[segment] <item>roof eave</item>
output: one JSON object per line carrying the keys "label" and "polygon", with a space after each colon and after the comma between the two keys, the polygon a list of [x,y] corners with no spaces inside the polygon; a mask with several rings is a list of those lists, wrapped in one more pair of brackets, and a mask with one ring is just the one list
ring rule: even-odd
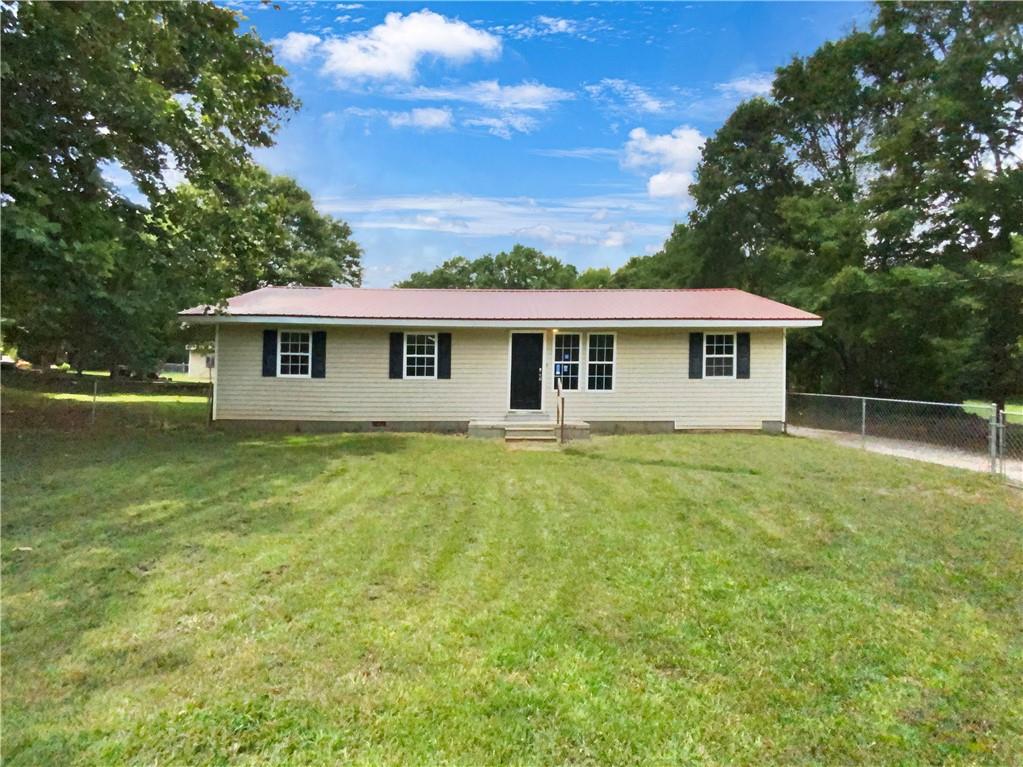
{"label": "roof eave", "polygon": [[822,326],[823,320],[818,317],[783,319],[720,318],[660,319],[453,319],[431,318],[352,318],[300,316],[207,314],[179,314],[179,319],[185,323],[198,325],[229,324],[414,327],[427,328],[534,328],[538,329],[639,328],[805,328]]}

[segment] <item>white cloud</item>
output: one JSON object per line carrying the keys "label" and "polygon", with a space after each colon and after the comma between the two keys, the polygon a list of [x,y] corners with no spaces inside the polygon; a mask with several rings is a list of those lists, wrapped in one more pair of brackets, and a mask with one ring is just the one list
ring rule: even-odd
{"label": "white cloud", "polygon": [[654,165],[665,165],[674,169],[694,168],[699,160],[704,138],[698,130],[687,126],[680,126],[669,134],[651,135],[643,128],[636,128],[629,132],[629,139],[625,147],[625,159],[624,164],[628,167],[642,167]]}
{"label": "white cloud", "polygon": [[652,96],[647,90],[627,80],[612,78],[605,78],[598,83],[585,86],[585,90],[595,99],[619,110],[625,108],[633,112],[638,111],[653,114],[661,113],[672,106],[672,102]]}
{"label": "white cloud", "polygon": [[453,116],[451,110],[446,108],[415,108],[408,112],[398,112],[390,114],[388,118],[391,125],[395,127],[409,126],[425,130],[440,130],[452,128]]}
{"label": "white cloud", "polygon": [[652,197],[670,197],[683,198],[687,196],[689,186],[695,181],[692,172],[662,171],[650,177],[647,184],[648,194]]}
{"label": "white cloud", "polygon": [[537,17],[531,22],[494,27],[493,31],[518,39],[528,39],[557,34],[575,34],[580,30],[577,21],[561,18],[542,15]]}
{"label": "white cloud", "polygon": [[525,198],[479,197],[452,195],[423,196],[411,195],[359,199],[323,198],[317,200],[317,209],[342,216],[360,230],[384,229],[441,232],[473,238],[505,237],[512,241],[537,242],[561,246],[576,245],[618,248],[628,243],[630,236],[663,238],[669,228],[667,212],[662,204],[652,202],[640,195],[601,196],[548,200]]}
{"label": "white cloud", "polygon": [[[450,109],[444,108],[418,108],[407,111],[393,111],[371,108],[350,107],[344,110],[345,115],[369,120],[386,119],[392,127],[410,127],[422,130],[439,130],[450,129],[453,124],[453,115]],[[333,119],[337,116],[331,111],[324,115],[324,119]]]}
{"label": "white cloud", "polygon": [[536,20],[541,29],[545,30],[547,34],[570,34],[576,31],[577,25],[575,21],[567,19],[540,15]]}
{"label": "white cloud", "polygon": [[769,73],[758,73],[740,77],[716,85],[715,89],[727,95],[740,98],[749,98],[755,96],[765,96],[770,94],[773,81],[773,75]]}
{"label": "white cloud", "polygon": [[364,5],[359,3],[352,3],[350,4],[340,3],[333,6],[337,10],[353,10],[360,9],[364,8]]}
{"label": "white cloud", "polygon": [[426,9],[403,15],[395,11],[386,15],[384,22],[364,32],[356,33],[343,38],[332,38],[321,43],[326,56],[322,71],[340,82],[364,79],[389,79],[411,80],[415,77],[419,63],[426,55],[461,63],[476,57],[492,58],[501,52],[501,39],[459,20],[452,20]]}
{"label": "white cloud", "polygon": [[612,30],[612,26],[604,19],[593,17],[582,19],[571,19],[544,15],[540,15],[527,22],[489,27],[491,31],[497,34],[514,39],[527,40],[558,35],[572,36],[586,41],[594,42],[596,33]]}
{"label": "white cloud", "polygon": [[614,230],[609,230],[600,244],[604,247],[615,248],[619,248],[624,246],[628,242],[628,238],[625,232]]}
{"label": "white cloud", "polygon": [[547,110],[561,102],[575,97],[569,91],[535,82],[526,82],[516,85],[501,85],[496,79],[460,85],[437,87],[420,87],[411,89],[398,95],[403,98],[421,100],[442,100],[469,103],[496,114],[477,114],[463,120],[462,125],[487,128],[491,134],[507,139],[514,133],[530,133],[537,127],[538,121],[527,113]]}
{"label": "white cloud", "polygon": [[516,238],[537,239],[553,245],[560,246],[579,244],[580,240],[579,236],[568,232],[558,230],[546,224],[539,224],[526,227],[511,232]]}
{"label": "white cloud", "polygon": [[282,38],[278,38],[271,41],[279,56],[285,61],[295,63],[301,63],[309,59],[316,51],[321,42],[321,38],[316,35],[292,31]]}
{"label": "white cloud", "polygon": [[579,148],[561,149],[541,149],[531,150],[531,153],[540,156],[573,159],[581,159],[602,160],[618,158],[620,155],[620,151],[612,148],[598,147],[577,147]]}
{"label": "white cloud", "polygon": [[537,127],[537,119],[524,114],[510,113],[498,116],[469,118],[463,121],[463,125],[487,128],[491,134],[504,139],[510,139],[513,132],[520,133],[530,133]]}
{"label": "white cloud", "polygon": [[700,159],[705,138],[697,129],[681,125],[669,134],[651,135],[642,127],[631,130],[624,151],[623,166],[631,168],[658,168],[657,172],[648,178],[647,191],[650,197],[687,199],[689,185],[693,182],[695,169]]}
{"label": "white cloud", "polygon": [[424,100],[438,100],[467,102],[498,110],[545,110],[562,101],[573,99],[574,95],[569,91],[535,82],[524,82],[518,85],[501,85],[496,79],[446,87],[420,87],[409,90],[403,97]]}

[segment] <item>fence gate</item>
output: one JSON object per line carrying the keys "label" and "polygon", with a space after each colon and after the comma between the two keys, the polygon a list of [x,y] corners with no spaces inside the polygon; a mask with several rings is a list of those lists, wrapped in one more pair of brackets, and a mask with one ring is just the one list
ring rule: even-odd
{"label": "fence gate", "polygon": [[1015,485],[1023,487],[1023,406],[1009,406],[998,413],[997,436],[998,470],[1007,481]]}

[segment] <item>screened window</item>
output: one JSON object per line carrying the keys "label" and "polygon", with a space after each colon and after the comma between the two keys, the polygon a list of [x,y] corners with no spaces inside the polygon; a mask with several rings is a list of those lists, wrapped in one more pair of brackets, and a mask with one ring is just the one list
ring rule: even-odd
{"label": "screened window", "polygon": [[554,367],[555,387],[557,378],[561,378],[561,390],[579,390],[580,346],[581,341],[579,334],[557,334],[554,338]]}
{"label": "screened window", "polygon": [[436,361],[437,355],[436,334],[405,334],[405,361],[404,366],[406,378],[436,378]]}
{"label": "screened window", "polygon": [[587,378],[587,389],[592,390],[611,390],[613,386],[615,334],[589,334],[588,339]]}
{"label": "screened window", "polygon": [[705,368],[704,373],[705,377],[735,377],[735,334],[706,334],[704,338],[704,362]]}
{"label": "screened window", "polygon": [[311,333],[307,331],[280,331],[279,336],[278,376],[306,377],[310,377],[311,347]]}

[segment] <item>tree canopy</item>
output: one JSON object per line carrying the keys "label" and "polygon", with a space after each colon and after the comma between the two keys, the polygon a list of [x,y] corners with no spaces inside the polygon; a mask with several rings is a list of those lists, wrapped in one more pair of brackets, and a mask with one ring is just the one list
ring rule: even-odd
{"label": "tree canopy", "polygon": [[141,369],[154,364],[165,352],[177,309],[200,302],[218,303],[239,289],[269,282],[358,283],[359,252],[346,225],[319,214],[306,194],[290,179],[276,179],[252,164],[250,148],[269,146],[283,118],[298,105],[270,48],[252,32],[239,32],[237,14],[208,2],[22,3],[2,5],[3,57],[0,68],[3,121],[0,142],[3,270],[2,279],[4,335],[24,354],[44,363],[64,353],[100,364],[128,364]]}
{"label": "tree canopy", "polygon": [[517,244],[508,252],[501,252],[495,255],[488,254],[475,259],[469,259],[460,256],[448,260],[431,272],[416,272],[397,286],[411,288],[487,288],[532,289],[567,288],[575,286],[579,276],[576,268],[534,248]]}
{"label": "tree canopy", "polygon": [[826,322],[820,331],[793,334],[790,343],[790,379],[795,386],[837,392],[925,397],[986,396],[999,401],[1023,391],[1023,54],[1023,5],[888,3],[879,5],[869,31],[855,31],[777,70],[770,98],[742,102],[705,146],[691,192],[695,207],[657,254],[632,259],[612,276],[609,284],[627,287],[741,287],[824,314]]}

